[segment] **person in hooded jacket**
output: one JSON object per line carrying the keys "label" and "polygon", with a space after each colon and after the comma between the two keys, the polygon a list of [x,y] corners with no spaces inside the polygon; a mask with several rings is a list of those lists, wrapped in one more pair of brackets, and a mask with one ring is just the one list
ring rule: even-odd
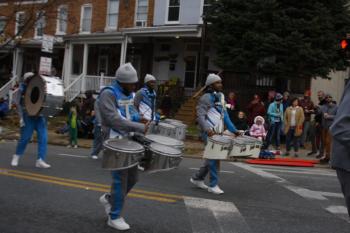
{"label": "person in hooded jacket", "polygon": [[[222,134],[224,130],[224,125],[226,126],[228,131],[237,135],[240,134],[230,119],[225,107],[226,105],[224,96],[222,92],[222,79],[217,75],[213,74],[209,74],[205,84],[206,88],[205,93],[200,99],[196,107],[197,115],[197,121],[201,129],[202,138],[205,144],[207,143],[208,137],[211,137],[215,134]],[[218,186],[218,172],[219,160],[207,159],[197,173],[194,174],[190,180],[193,184],[202,189],[209,190],[207,191],[216,194],[222,194],[225,192]],[[204,179],[210,172],[210,182],[209,187],[204,183]]]}
{"label": "person in hooded jacket", "polygon": [[[105,139],[128,136],[128,134],[132,132],[145,133],[148,127],[148,123],[144,124],[140,122],[140,116],[134,105],[134,91],[138,80],[137,73],[133,66],[129,63],[119,66],[116,75],[116,79],[112,85],[101,90],[98,100],[98,106],[100,111],[102,130],[104,133]],[[122,216],[125,199],[127,195],[136,183],[138,179],[138,172],[137,165],[127,169],[112,171],[112,179],[111,194],[107,193],[101,196],[99,200],[104,207],[108,217],[107,225],[118,230],[126,230],[131,229]]]}
{"label": "person in hooded jacket", "polygon": [[339,180],[346,204],[348,212],[350,218],[350,109],[349,105],[350,101],[350,83],[349,81],[345,88],[344,93],[338,107],[338,110],[334,119],[333,123],[330,128],[331,135],[333,136],[333,143],[331,160],[331,164],[332,168],[336,169],[338,180]]}
{"label": "person in hooded jacket", "polygon": [[261,116],[256,116],[254,120],[254,123],[250,129],[250,136],[254,137],[262,141],[265,140],[267,134],[264,126],[265,122],[265,119]]}
{"label": "person in hooded jacket", "polygon": [[39,168],[49,168],[52,166],[45,162],[47,151],[47,123],[46,119],[43,115],[33,116],[29,116],[25,108],[24,103],[24,95],[28,84],[30,79],[34,77],[34,73],[30,72],[25,73],[23,77],[24,81],[20,84],[17,96],[16,103],[17,111],[20,118],[20,138],[17,145],[16,150],[16,154],[14,154],[12,158],[11,165],[15,167],[18,166],[20,158],[22,157],[25,151],[27,145],[30,141],[32,137],[34,130],[37,132],[38,142],[38,156],[36,161],[35,166]]}

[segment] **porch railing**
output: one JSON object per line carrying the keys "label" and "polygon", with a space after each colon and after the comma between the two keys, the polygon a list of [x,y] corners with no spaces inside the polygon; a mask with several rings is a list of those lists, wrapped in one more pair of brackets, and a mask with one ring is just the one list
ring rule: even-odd
{"label": "porch railing", "polygon": [[6,96],[10,94],[10,90],[15,86],[17,80],[17,76],[15,76],[10,79],[12,80],[10,80],[4,85],[0,88],[0,98],[4,98]]}
{"label": "porch railing", "polygon": [[72,82],[66,87],[64,91],[65,93],[65,97],[67,102],[71,102],[72,101],[82,92],[83,88],[83,84],[85,75],[83,74],[82,74]]}
{"label": "porch railing", "polygon": [[107,86],[111,85],[114,79],[114,77],[104,76],[103,72],[100,76],[86,75],[85,78],[85,82],[84,91],[99,91],[101,87]]}

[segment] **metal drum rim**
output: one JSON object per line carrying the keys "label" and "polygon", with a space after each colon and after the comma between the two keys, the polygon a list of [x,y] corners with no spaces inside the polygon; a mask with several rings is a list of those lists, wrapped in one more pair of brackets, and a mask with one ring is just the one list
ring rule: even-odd
{"label": "metal drum rim", "polygon": [[107,143],[112,140],[116,140],[114,139],[110,139],[106,140],[103,144],[103,146],[114,151],[122,152],[127,153],[141,153],[145,151],[144,147],[140,144],[134,141],[132,141],[130,142],[136,143],[142,147],[143,148],[141,148],[137,150],[128,150],[117,148],[115,148],[108,144]]}
{"label": "metal drum rim", "polygon": [[[155,142],[154,142],[149,145],[149,150],[156,153],[170,157],[178,158],[182,157],[182,151],[176,148],[175,148],[165,145]],[[179,152],[178,154],[172,154],[166,153],[162,151],[156,150],[156,148],[152,148],[152,144],[155,145],[159,145],[163,146],[168,147]]]}

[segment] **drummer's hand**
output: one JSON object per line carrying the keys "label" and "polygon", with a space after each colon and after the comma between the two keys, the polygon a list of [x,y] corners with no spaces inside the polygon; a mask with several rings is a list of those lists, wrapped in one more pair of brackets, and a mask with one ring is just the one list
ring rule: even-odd
{"label": "drummer's hand", "polygon": [[207,132],[208,136],[211,137],[216,134],[215,133],[212,129],[211,130],[210,128]]}
{"label": "drummer's hand", "polygon": [[147,119],[143,118],[141,118],[140,122],[144,124],[147,124],[149,121]]}
{"label": "drummer's hand", "polygon": [[237,136],[242,136],[243,135],[244,131],[243,132],[243,133],[240,131],[236,131],[234,134]]}

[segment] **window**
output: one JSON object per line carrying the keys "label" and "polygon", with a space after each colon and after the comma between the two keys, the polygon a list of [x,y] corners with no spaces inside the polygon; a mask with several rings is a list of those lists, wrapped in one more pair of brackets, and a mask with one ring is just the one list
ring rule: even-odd
{"label": "window", "polygon": [[92,12],[92,6],[90,5],[84,5],[82,6],[81,15],[81,19],[80,32],[84,33],[88,33],[91,32],[91,28]]}
{"label": "window", "polygon": [[37,16],[35,24],[35,32],[34,36],[35,38],[39,38],[43,36],[44,32],[45,25],[46,23],[45,12],[42,11],[37,13]]}
{"label": "window", "polygon": [[135,25],[138,27],[145,27],[147,26],[148,10],[148,0],[137,0],[136,18],[136,19]]}
{"label": "window", "polygon": [[7,22],[5,17],[1,17],[0,15],[0,35],[3,34],[5,29],[6,25]]}
{"label": "window", "polygon": [[109,0],[108,6],[107,21],[107,29],[117,29],[118,24],[119,6],[119,0]]}
{"label": "window", "polygon": [[61,34],[61,35],[66,33],[67,29],[68,11],[67,6],[60,6],[58,9],[57,26],[56,30],[56,34]]}
{"label": "window", "polygon": [[168,6],[167,22],[170,23],[177,23],[179,22],[180,4],[180,0],[168,0],[169,3]]}
{"label": "window", "polygon": [[16,36],[19,35],[23,34],[25,22],[25,13],[23,12],[17,12],[16,15],[16,21],[15,34]]}

